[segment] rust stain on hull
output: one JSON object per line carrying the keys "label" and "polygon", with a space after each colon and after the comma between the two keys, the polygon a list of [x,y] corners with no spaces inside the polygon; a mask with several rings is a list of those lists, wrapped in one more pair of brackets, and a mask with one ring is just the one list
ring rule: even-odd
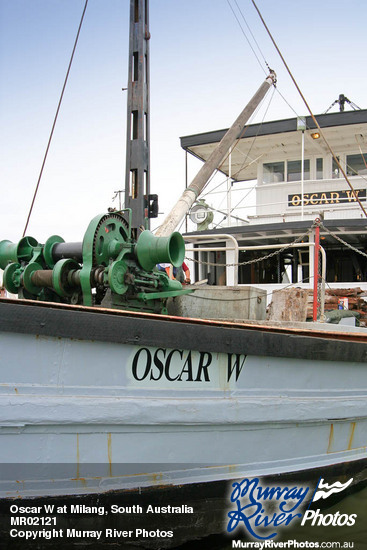
{"label": "rust stain on hull", "polygon": [[348,450],[351,450],[352,448],[353,440],[356,426],[356,422],[352,422],[351,425],[350,435],[348,445]]}
{"label": "rust stain on hull", "polygon": [[76,478],[78,479],[80,476],[79,468],[80,464],[80,459],[79,442],[79,434],[76,434],[77,442],[76,454],[77,468]]}
{"label": "rust stain on hull", "polygon": [[[334,424],[330,424],[330,429],[328,443],[327,452],[328,454],[335,453],[342,451],[351,451],[359,449],[365,449],[366,446],[356,444],[354,440],[357,423],[358,422],[354,421],[349,423],[349,434],[347,434],[345,429],[343,435],[339,435],[337,430],[337,445],[335,448],[335,441]],[[341,437],[343,437],[343,443],[342,445]]]}
{"label": "rust stain on hull", "polygon": [[112,438],[111,433],[108,433],[107,436],[107,444],[108,454],[109,470],[109,474],[111,478],[112,476]]}
{"label": "rust stain on hull", "polygon": [[85,478],[80,477],[80,454],[79,439],[79,435],[77,432],[76,437],[76,463],[77,467],[76,474],[76,478],[73,478],[70,480],[80,482],[82,486],[86,487],[87,485]]}
{"label": "rust stain on hull", "polygon": [[329,439],[328,444],[327,453],[331,453],[332,452],[332,448],[334,441],[334,426],[332,423],[330,426]]}

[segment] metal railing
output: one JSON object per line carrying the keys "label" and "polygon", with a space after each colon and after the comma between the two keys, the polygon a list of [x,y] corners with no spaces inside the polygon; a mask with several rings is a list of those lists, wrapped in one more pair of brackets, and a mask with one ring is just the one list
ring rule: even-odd
{"label": "metal railing", "polygon": [[[281,244],[247,246],[239,246],[237,241],[232,235],[226,234],[217,234],[215,235],[190,235],[184,239],[195,243],[204,242],[209,242],[213,240],[224,242],[225,246],[195,247],[186,247],[186,252],[221,252],[234,251],[235,261],[231,264],[213,264],[223,266],[227,270],[233,267],[232,281],[233,279],[233,286],[238,286],[238,269],[239,265],[243,265],[260,262],[265,258],[269,257],[269,255],[245,262],[239,262],[239,251],[246,251],[269,250],[279,250],[279,254],[282,249],[287,248],[309,248],[310,268],[310,274],[312,271],[311,267],[313,264],[313,254],[310,252],[315,250],[315,242],[309,242],[306,243],[298,242],[291,243],[287,245]],[[320,310],[320,320],[324,320],[325,302],[326,261],[326,253],[323,247],[319,245],[319,249],[321,256],[321,287]],[[205,265],[213,265],[212,263],[198,260],[198,263]],[[309,277],[309,288],[313,287],[312,277]],[[226,246],[228,241],[232,242],[233,246]],[[299,283],[292,283],[293,286]]]}

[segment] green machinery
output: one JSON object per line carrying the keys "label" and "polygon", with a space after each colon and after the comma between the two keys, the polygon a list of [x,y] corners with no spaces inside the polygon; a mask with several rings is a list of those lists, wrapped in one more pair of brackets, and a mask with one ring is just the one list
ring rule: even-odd
{"label": "green machinery", "polygon": [[111,307],[141,311],[158,312],[166,313],[166,302],[168,298],[188,293],[190,289],[184,289],[179,281],[170,279],[166,273],[157,269],[156,263],[169,263],[176,267],[181,266],[184,259],[184,242],[180,233],[175,232],[168,237],[156,237],[148,230],[143,231],[136,240],[132,238],[131,223],[131,210],[97,215],[90,223],[85,234],[83,242],[67,243],[57,235],[51,236],[44,245],[39,243],[32,237],[23,237],[17,244],[6,240],[0,242],[0,268],[4,269],[3,282],[6,289],[22,298],[84,305],[89,306],[107,303]]}

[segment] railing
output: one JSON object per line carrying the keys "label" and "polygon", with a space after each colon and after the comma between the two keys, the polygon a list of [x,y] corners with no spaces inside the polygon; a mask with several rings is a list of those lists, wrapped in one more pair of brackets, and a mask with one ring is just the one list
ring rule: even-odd
{"label": "railing", "polygon": [[[317,246],[321,255],[321,285],[320,308],[320,320],[324,321],[325,299],[326,261],[326,253],[323,247],[317,243],[313,242],[302,243],[302,242],[291,243],[288,245],[281,244],[248,246],[239,246],[237,241],[232,235],[224,234],[218,234],[214,235],[195,235],[185,236],[185,240],[189,240],[194,243],[205,242],[212,240],[226,242],[231,241],[234,246],[216,246],[191,248],[186,246],[186,252],[225,252],[227,258],[227,252],[234,251],[235,260],[233,263],[219,264],[226,268],[227,282],[230,280],[230,285],[238,286],[238,266],[262,261],[264,258],[239,263],[239,251],[275,250],[287,248],[309,248],[310,268],[310,273],[314,272],[314,276],[309,279],[309,287],[314,289],[314,293],[313,300],[315,305],[317,302],[317,285],[314,284],[315,279],[318,278],[318,266],[315,260],[316,255],[311,253]],[[233,274],[228,277],[228,269],[230,268]],[[198,261],[200,263],[207,263]]]}
{"label": "railing", "polygon": [[[206,242],[212,240],[221,241],[231,241],[233,245],[232,247],[224,246],[226,247],[210,247],[190,248],[186,247],[186,252],[212,252],[225,251],[227,257],[227,251],[234,251],[234,256],[235,260],[233,263],[238,265],[239,255],[239,248],[237,240],[231,235],[227,234],[218,234],[214,235],[195,235],[185,236],[185,240],[196,242],[200,241]],[[232,279],[231,284],[235,286],[238,284],[238,269],[234,269],[232,276],[229,273],[227,279]],[[228,268],[227,263],[225,265],[227,270]]]}

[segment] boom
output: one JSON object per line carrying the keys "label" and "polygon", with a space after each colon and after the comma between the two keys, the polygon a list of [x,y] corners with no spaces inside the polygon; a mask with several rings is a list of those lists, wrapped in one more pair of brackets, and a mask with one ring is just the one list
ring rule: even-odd
{"label": "boom", "polygon": [[276,76],[272,70],[269,75],[232,125],[197,174],[189,186],[183,193],[156,233],[157,236],[169,236],[177,227],[200,194],[214,171],[220,166],[231,147],[242,131],[245,125],[259,104],[265,96],[271,85],[276,83]]}

